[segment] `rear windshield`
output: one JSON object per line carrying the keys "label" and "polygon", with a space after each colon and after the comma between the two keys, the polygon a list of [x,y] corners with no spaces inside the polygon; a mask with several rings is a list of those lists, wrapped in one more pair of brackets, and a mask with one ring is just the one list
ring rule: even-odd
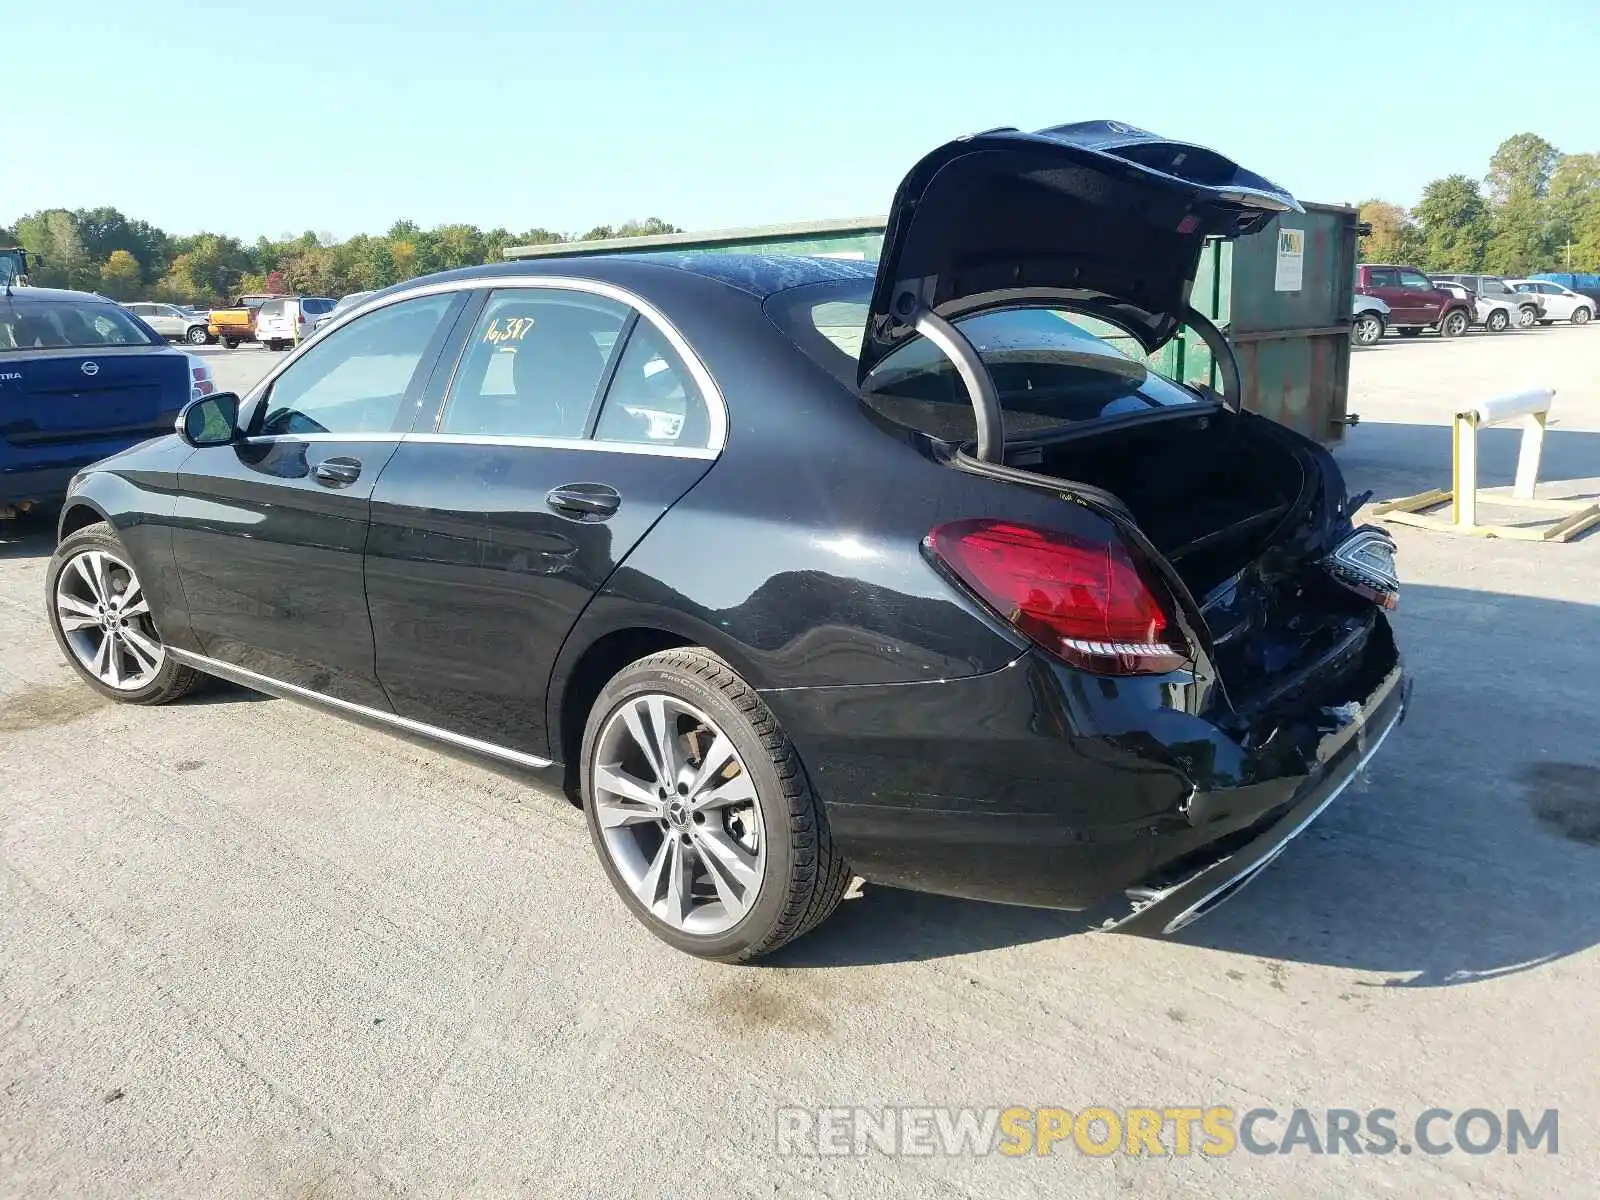
{"label": "rear windshield", "polygon": [[143,331],[132,316],[120,307],[111,303],[75,302],[31,302],[20,304],[0,299],[0,349],[94,348],[112,346],[153,344],[154,340]]}
{"label": "rear windshield", "polygon": [[[986,313],[962,319],[956,324],[978,349],[996,385],[1009,438],[1025,437],[1100,419],[1202,402],[1199,395],[1159,375],[1097,335],[1111,330],[1093,319],[1054,309],[1026,308]],[[867,405],[893,421],[949,442],[967,441],[976,436],[976,418],[965,387],[950,361],[933,344],[917,337],[880,362],[859,391]],[[855,391],[857,363],[870,308],[869,280],[820,293],[809,287],[769,298],[768,313],[802,350]]]}
{"label": "rear windshield", "polygon": [[258,317],[274,317],[283,315],[285,307],[285,300],[269,300],[260,303],[258,307]]}

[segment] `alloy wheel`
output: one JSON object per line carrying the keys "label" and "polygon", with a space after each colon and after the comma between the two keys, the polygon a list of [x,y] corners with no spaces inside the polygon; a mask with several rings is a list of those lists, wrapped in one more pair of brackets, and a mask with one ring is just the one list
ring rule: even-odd
{"label": "alloy wheel", "polygon": [[68,646],[81,665],[104,685],[118,691],[135,692],[151,684],[165,662],[166,652],[153,623],[147,599],[132,568],[120,558],[104,550],[89,549],[75,556],[60,570],[55,589],[55,616]]}
{"label": "alloy wheel", "polygon": [[701,710],[672,695],[648,693],[629,697],[611,716],[599,736],[593,760],[592,799],[604,849],[625,885],[654,916],[678,932],[706,936],[722,933],[736,925],[755,903],[766,869],[766,837],[753,779],[730,738]]}
{"label": "alloy wheel", "polygon": [[1369,313],[1361,316],[1357,321],[1355,327],[1355,337],[1359,345],[1374,345],[1381,337],[1383,332],[1383,326],[1381,320],[1375,315]]}
{"label": "alloy wheel", "polygon": [[1526,307],[1520,308],[1517,323],[1520,328],[1530,328],[1538,321],[1536,310]]}

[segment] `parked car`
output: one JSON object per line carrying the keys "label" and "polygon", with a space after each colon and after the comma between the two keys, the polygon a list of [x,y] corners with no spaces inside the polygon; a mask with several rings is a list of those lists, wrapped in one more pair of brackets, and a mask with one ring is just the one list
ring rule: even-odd
{"label": "parked car", "polygon": [[321,329],[343,313],[374,293],[368,290],[348,294],[340,298],[328,312],[322,315],[318,316],[314,324],[314,329]]}
{"label": "parked car", "polygon": [[155,332],[170,340],[177,340],[196,345],[208,344],[213,340],[208,331],[206,316],[173,304],[156,302],[131,302],[122,306],[133,313]]}
{"label": "parked car", "polygon": [[1576,292],[1594,302],[1594,314],[1600,314],[1600,274],[1591,273],[1549,272],[1547,273],[1534,273],[1530,278],[1534,280],[1553,282]]}
{"label": "parked car", "polygon": [[1436,329],[1442,337],[1454,337],[1465,333],[1476,317],[1472,303],[1437,287],[1427,275],[1416,268],[1386,264],[1361,264],[1357,269],[1356,293],[1383,300],[1390,308],[1390,325],[1404,336],[1416,336],[1427,329]]}
{"label": "parked car", "polygon": [[1360,345],[1372,345],[1381,340],[1387,328],[1391,313],[1388,304],[1379,298],[1358,294],[1353,297],[1351,338],[1354,343]]}
{"label": "parked car", "polygon": [[[1299,207],[1290,195],[1212,152],[1096,121],[1030,133],[993,131],[948,143],[918,162],[897,191],[880,264],[765,255],[650,254],[471,267],[394,286],[278,364],[245,398],[218,393],[188,406],[178,433],[98,464],[75,482],[46,577],[49,619],[67,660],[90,687],[117,701],[163,704],[215,675],[511,766],[555,773],[581,802],[600,863],[627,909],[665,942],[713,960],[748,960],[803,934],[833,911],[851,878],[1011,903],[1080,908],[1113,898],[1125,932],[1169,934],[1235,893],[1336,797],[1400,721],[1409,689],[1386,613],[1397,601],[1392,540],[1376,527],[1353,528],[1340,466],[1318,443],[1243,408],[1239,365],[1224,337],[1185,303],[1207,238],[1251,234]],[[1153,352],[1189,323],[1217,356],[1222,392],[1179,385],[1085,331],[1098,320]]]}
{"label": "parked car", "polygon": [[222,309],[212,309],[208,315],[208,331],[213,338],[219,340],[229,349],[235,349],[244,342],[256,339],[256,319],[261,306],[277,296],[265,294],[246,294],[235,298],[230,305]]}
{"label": "parked car", "polygon": [[1434,277],[1435,285],[1474,305],[1474,323],[1491,332],[1502,332],[1511,327],[1517,318],[1517,306],[1514,301],[1505,297],[1488,298],[1480,296],[1465,285],[1446,278]]}
{"label": "parked car", "polygon": [[18,288],[0,299],[0,516],[61,500],[74,473],[90,463],[153,436],[171,433],[177,413],[191,399],[210,394],[213,386],[208,367],[200,358],[168,347],[165,339],[137,316],[100,295],[43,288]]}
{"label": "parked car", "polygon": [[1547,325],[1558,319],[1581,325],[1592,319],[1597,304],[1594,300],[1568,287],[1551,281],[1539,279],[1512,279],[1506,283],[1518,293],[1539,295],[1543,308],[1540,323]]}
{"label": "parked car", "polygon": [[314,330],[316,318],[330,313],[336,302],[329,297],[291,297],[268,300],[258,310],[255,327],[255,339],[273,351],[280,351],[309,337]]}
{"label": "parked car", "polygon": [[1528,328],[1536,324],[1542,314],[1542,298],[1532,294],[1519,294],[1510,287],[1503,278],[1491,275],[1446,273],[1435,276],[1435,279],[1457,283],[1466,287],[1479,298],[1512,306],[1512,319],[1519,328]]}

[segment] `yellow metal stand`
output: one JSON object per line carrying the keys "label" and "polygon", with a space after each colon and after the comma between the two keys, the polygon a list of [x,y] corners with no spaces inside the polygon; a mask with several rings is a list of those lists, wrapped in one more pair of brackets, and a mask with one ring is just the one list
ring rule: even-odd
{"label": "yellow metal stand", "polygon": [[[1497,398],[1455,416],[1452,428],[1452,487],[1381,502],[1371,512],[1384,521],[1461,534],[1539,541],[1568,541],[1600,520],[1600,501],[1537,498],[1536,493],[1538,470],[1553,391],[1542,390]],[[1478,487],[1478,428],[1503,423],[1519,418],[1524,422],[1516,478],[1510,496],[1481,494]],[[1480,524],[1478,517],[1479,503],[1560,513],[1551,523],[1524,526]],[[1428,511],[1450,502],[1450,517]]]}

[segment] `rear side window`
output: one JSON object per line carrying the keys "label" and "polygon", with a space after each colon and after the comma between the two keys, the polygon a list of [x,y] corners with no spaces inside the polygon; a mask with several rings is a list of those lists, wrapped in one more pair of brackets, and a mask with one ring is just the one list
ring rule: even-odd
{"label": "rear side window", "polygon": [[1368,286],[1381,287],[1399,287],[1399,273],[1391,268],[1370,268],[1368,272]]}
{"label": "rear side window", "polygon": [[439,428],[440,433],[494,437],[583,438],[611,353],[632,310],[611,300],[583,293],[541,289],[510,289],[492,293],[473,330],[452,384]]}
{"label": "rear side window", "polygon": [[1497,279],[1485,278],[1481,281],[1480,290],[1482,294],[1497,295],[1511,294],[1511,289],[1507,287],[1503,280]]}
{"label": "rear side window", "polygon": [[605,400],[594,435],[597,440],[655,446],[702,449],[710,445],[711,427],[706,401],[680,357],[653,323],[640,319],[629,337]]}
{"label": "rear side window", "polygon": [[[978,349],[997,387],[1008,437],[1024,437],[1085,422],[1201,402],[1197,394],[1164,378],[1085,327],[1089,319],[1053,309],[1032,308],[999,311],[966,318],[956,323]],[[859,391],[865,404],[888,419],[946,441],[961,442],[976,437],[976,417],[963,382],[948,359],[932,344],[921,338],[910,341],[878,364]],[[868,296],[800,305],[774,315],[800,346],[849,386],[854,386],[856,366],[869,309]]]}
{"label": "rear side window", "polygon": [[0,298],[0,349],[92,348],[152,344],[152,338],[146,335],[129,312],[114,304],[56,302],[19,304]]}
{"label": "rear side window", "polygon": [[309,298],[301,301],[302,312],[308,316],[318,316],[323,315],[331,311],[334,305],[334,301],[326,298]]}

